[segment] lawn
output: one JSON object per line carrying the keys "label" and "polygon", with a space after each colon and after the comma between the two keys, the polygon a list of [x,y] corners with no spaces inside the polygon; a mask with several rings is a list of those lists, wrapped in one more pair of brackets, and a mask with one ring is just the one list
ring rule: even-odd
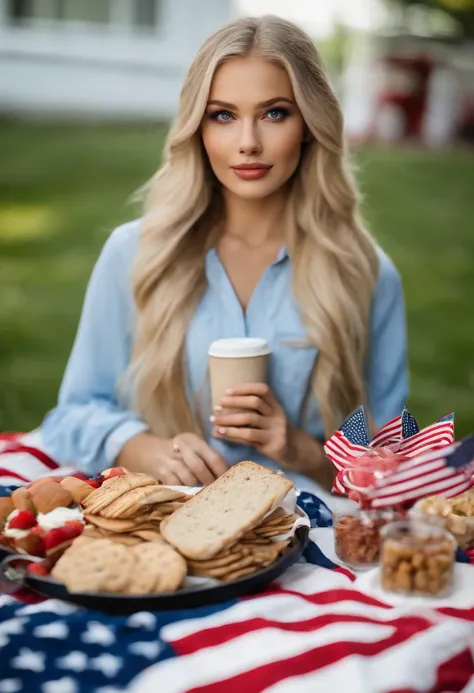
{"label": "lawn", "polygon": [[[87,279],[104,240],[115,225],[138,214],[129,197],[147,180],[158,166],[165,128],[157,125],[98,125],[0,124],[0,366],[0,430],[27,430],[37,425],[46,411],[54,405],[59,383],[74,336]],[[425,153],[420,151],[372,149],[357,154],[358,174],[365,197],[365,215],[374,234],[398,265],[404,281],[408,313],[411,383],[410,407],[423,425],[448,411],[455,410],[458,436],[474,431],[473,401],[474,375],[474,192],[474,157],[467,152]]]}

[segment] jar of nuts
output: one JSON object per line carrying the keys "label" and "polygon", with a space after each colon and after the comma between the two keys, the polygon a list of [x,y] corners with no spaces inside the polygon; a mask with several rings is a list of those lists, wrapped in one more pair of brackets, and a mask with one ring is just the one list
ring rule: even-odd
{"label": "jar of nuts", "polygon": [[395,510],[371,510],[358,507],[347,512],[333,513],[334,542],[336,555],[349,567],[356,570],[368,569],[378,564],[380,555],[381,541],[380,531],[382,527],[401,517]]}
{"label": "jar of nuts", "polygon": [[456,542],[451,534],[440,526],[410,520],[389,523],[381,529],[382,542],[381,555],[381,586],[388,591],[410,595],[433,596],[444,596],[451,590],[453,582]]}

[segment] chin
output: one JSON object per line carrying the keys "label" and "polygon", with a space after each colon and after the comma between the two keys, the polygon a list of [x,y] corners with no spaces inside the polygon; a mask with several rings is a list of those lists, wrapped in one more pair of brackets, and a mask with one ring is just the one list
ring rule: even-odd
{"label": "chin", "polygon": [[267,181],[262,180],[260,181],[247,181],[239,185],[234,185],[236,184],[225,186],[227,190],[237,197],[250,200],[263,199],[277,192],[282,186],[269,185]]}

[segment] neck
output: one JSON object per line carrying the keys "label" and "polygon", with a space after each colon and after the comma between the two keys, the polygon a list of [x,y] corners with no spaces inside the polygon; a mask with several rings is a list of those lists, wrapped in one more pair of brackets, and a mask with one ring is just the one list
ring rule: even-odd
{"label": "neck", "polygon": [[284,242],[285,236],[288,194],[280,192],[262,199],[248,200],[235,196],[227,191],[224,195],[225,207],[225,218],[223,235],[237,238],[249,245],[256,247],[272,242]]}

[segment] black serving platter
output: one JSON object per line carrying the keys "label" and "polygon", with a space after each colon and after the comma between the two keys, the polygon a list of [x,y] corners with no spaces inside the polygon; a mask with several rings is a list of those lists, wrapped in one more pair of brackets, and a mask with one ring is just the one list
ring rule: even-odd
{"label": "black serving platter", "polygon": [[0,561],[2,561],[6,558],[12,556],[22,557],[21,556],[21,555],[17,553],[12,550],[7,548],[4,546],[0,546]]}
{"label": "black serving platter", "polygon": [[28,556],[21,556],[10,552],[0,565],[0,591],[13,593],[23,587],[27,587],[45,597],[62,600],[79,606],[113,615],[130,614],[142,611],[164,611],[195,608],[210,605],[259,592],[280,576],[294,563],[300,558],[308,541],[309,527],[303,526],[297,529],[290,545],[275,563],[251,575],[243,577],[232,582],[209,586],[186,588],[170,593],[133,596],[116,595],[105,593],[90,594],[86,593],[69,593],[64,585],[50,578],[43,578],[28,574],[26,569],[29,562],[41,560]]}

